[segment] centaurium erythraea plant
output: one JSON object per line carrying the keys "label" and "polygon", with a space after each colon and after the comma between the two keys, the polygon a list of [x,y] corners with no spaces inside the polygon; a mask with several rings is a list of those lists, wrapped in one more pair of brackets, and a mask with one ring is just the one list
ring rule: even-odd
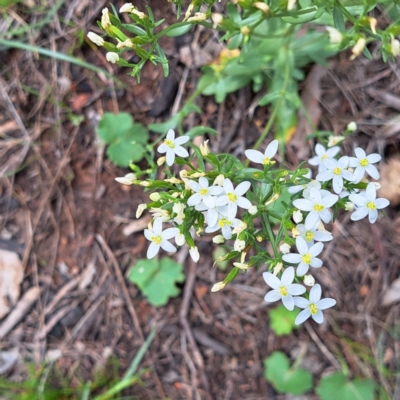
{"label": "centaurium erythraea plant", "polygon": [[[155,257],[161,248],[169,253],[177,250],[169,240],[174,239],[178,246],[188,246],[190,255],[196,262],[200,260],[202,253],[196,246],[196,235],[211,235],[214,245],[223,245],[227,253],[216,261],[230,260],[232,268],[224,280],[213,286],[212,292],[221,290],[240,274],[246,273],[250,268],[268,266],[263,276],[266,282],[272,289],[264,296],[267,302],[281,301],[288,310],[298,307],[303,309],[296,321],[301,323],[311,316],[315,321],[321,323],[323,319],[322,310],[331,307],[336,303],[333,299],[321,299],[321,286],[315,283],[315,278],[307,274],[310,268],[322,268],[324,243],[333,240],[333,235],[325,229],[324,224],[329,224],[339,208],[347,211],[353,209],[352,220],[357,220],[369,215],[370,222],[375,222],[379,211],[388,205],[387,199],[376,199],[376,188],[374,183],[357,182],[342,171],[335,173],[335,167],[347,171],[352,158],[339,155],[340,147],[326,148],[322,145],[316,145],[317,156],[310,159],[310,165],[319,167],[316,178],[311,177],[315,171],[300,167],[293,171],[276,168],[273,159],[277,152],[277,141],[271,142],[264,153],[246,150],[246,158],[255,163],[262,164],[260,168],[248,168],[233,156],[214,154],[208,147],[202,151],[189,141],[188,136],[175,136],[175,132],[169,130],[164,143],[157,149],[167,157],[167,166],[163,166],[166,177],[161,180],[154,179],[138,180],[136,174],[117,179],[120,183],[141,185],[151,192],[149,203],[140,205],[140,214],[146,210],[151,211],[153,221],[150,228],[145,230],[145,236],[151,242],[148,251],[148,258]],[[289,203],[285,200],[284,212],[277,212],[274,206],[281,201],[281,194],[286,190],[291,196]],[[366,158],[372,165],[378,157],[369,157],[356,150],[357,160]],[[272,252],[268,250],[267,242],[274,248]],[[334,183],[335,177],[343,179],[338,183]],[[171,225],[163,230],[162,223]],[[281,225],[279,229],[273,229],[275,224]],[[195,149],[190,153],[186,146]]]}

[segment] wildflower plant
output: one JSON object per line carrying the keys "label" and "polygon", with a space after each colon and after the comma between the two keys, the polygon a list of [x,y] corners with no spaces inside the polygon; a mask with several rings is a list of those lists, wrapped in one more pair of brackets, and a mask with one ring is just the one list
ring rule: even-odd
{"label": "wildflower plant", "polygon": [[[216,245],[223,245],[225,252],[216,262],[227,261],[231,263],[230,270],[224,280],[215,284],[211,291],[221,290],[240,274],[246,273],[251,268],[268,267],[262,276],[271,290],[266,293],[265,302],[280,302],[290,311],[296,307],[302,309],[294,322],[299,325],[310,317],[319,324],[324,319],[322,311],[335,305],[336,300],[322,297],[321,287],[312,275],[313,268],[323,268],[323,252],[325,244],[333,239],[333,235],[326,230],[325,224],[331,223],[341,208],[345,212],[352,210],[351,219],[355,221],[369,215],[369,222],[374,223],[377,219],[379,210],[390,205],[386,199],[376,198],[376,184],[363,179],[355,184],[354,170],[349,167],[349,156],[340,156],[340,148],[334,155],[323,159],[325,169],[317,164],[319,172],[313,181],[311,169],[304,168],[302,163],[294,172],[276,165],[277,140],[271,141],[264,153],[245,150],[245,157],[256,165],[249,165],[228,154],[215,154],[204,144],[199,148],[186,135],[175,138],[175,133],[169,130],[163,144],[157,147],[162,154],[173,140],[182,148],[173,154],[173,165],[158,163],[165,178],[159,179],[134,180],[132,176],[118,180],[122,183],[144,186],[150,193],[150,202],[139,206],[138,217],[147,209],[152,215],[152,221],[144,233],[149,242],[147,257],[152,259],[162,249],[171,253],[177,251],[172,241],[178,246],[188,245],[191,258],[197,263],[201,258],[196,243],[196,238],[203,235],[212,236]],[[335,168],[340,168],[343,179],[339,191],[336,179]],[[278,202],[284,202],[284,212],[277,212],[273,206]],[[292,193],[288,203],[284,201],[282,194],[286,191]],[[298,212],[304,220],[304,224],[299,223]],[[378,157],[362,155],[374,161]],[[322,147],[317,143],[316,151]],[[356,155],[361,153],[357,147]],[[169,159],[161,158],[164,163]],[[380,176],[377,170],[374,176]],[[169,227],[163,229],[163,223]]]}

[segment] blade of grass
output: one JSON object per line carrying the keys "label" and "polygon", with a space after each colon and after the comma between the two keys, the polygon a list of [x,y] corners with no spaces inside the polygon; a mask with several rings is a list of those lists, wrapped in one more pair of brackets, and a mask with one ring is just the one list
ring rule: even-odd
{"label": "blade of grass", "polygon": [[124,84],[117,78],[104,69],[97,67],[78,58],[67,55],[62,53],[39,47],[30,45],[19,41],[0,39],[0,46],[2,45],[6,47],[15,48],[31,52],[36,53],[62,61],[68,62],[96,72],[101,73],[112,79],[119,84],[122,85]]}

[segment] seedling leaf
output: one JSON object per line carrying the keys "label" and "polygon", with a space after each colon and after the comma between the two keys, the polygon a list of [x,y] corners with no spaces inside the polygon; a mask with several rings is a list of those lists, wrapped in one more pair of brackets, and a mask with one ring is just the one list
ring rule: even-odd
{"label": "seedling leaf", "polygon": [[279,305],[279,306],[272,310],[271,310],[269,315],[270,319],[270,326],[273,331],[279,336],[287,335],[291,334],[296,326],[294,321],[299,313],[298,309],[291,311],[287,310],[283,305]]}
{"label": "seedling leaf", "polygon": [[128,274],[129,280],[137,285],[141,291],[147,298],[150,304],[157,306],[162,306],[167,304],[169,298],[178,296],[180,291],[176,286],[176,282],[183,282],[185,278],[182,265],[169,258],[162,258],[161,260],[153,259],[142,259],[137,262],[135,266],[132,266]]}

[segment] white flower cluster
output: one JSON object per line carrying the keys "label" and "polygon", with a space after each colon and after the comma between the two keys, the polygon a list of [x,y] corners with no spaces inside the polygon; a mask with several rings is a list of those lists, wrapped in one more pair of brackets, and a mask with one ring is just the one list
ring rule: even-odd
{"label": "white flower cluster", "polygon": [[[334,306],[337,301],[329,298],[321,300],[321,288],[318,284],[312,287],[308,300],[302,297],[293,297],[293,295],[300,295],[305,292],[305,288],[298,284],[293,284],[294,276],[304,277],[303,282],[306,283],[306,274],[310,267],[319,268],[324,264],[318,257],[323,250],[324,246],[323,242],[332,241],[333,235],[325,230],[324,223],[330,223],[332,216],[329,208],[342,199],[348,197],[351,203],[346,203],[346,210],[355,210],[351,216],[352,221],[356,221],[368,216],[371,223],[376,222],[378,215],[378,210],[388,206],[390,201],[382,198],[376,199],[376,185],[370,181],[365,192],[360,192],[354,186],[363,180],[365,172],[375,179],[379,179],[379,171],[372,165],[382,158],[377,154],[368,155],[360,148],[355,149],[355,157],[342,156],[337,161],[334,157],[339,153],[340,148],[336,146],[328,149],[318,143],[315,148],[316,156],[310,159],[309,163],[314,166],[318,166],[318,173],[315,180],[311,179],[311,170],[304,177],[311,180],[305,184],[289,187],[288,191],[292,194],[302,191],[302,198],[294,199],[293,204],[297,209],[293,214],[293,218],[297,223],[303,220],[302,211],[307,213],[304,224],[298,224],[291,234],[296,238],[297,253],[291,253],[286,249],[282,252],[282,260],[287,263],[297,265],[296,273],[292,266],[285,269],[280,280],[274,275],[268,272],[263,274],[264,280],[273,290],[267,293],[264,301],[271,302],[281,299],[287,310],[292,310],[296,306],[304,309],[297,317],[295,323],[299,325],[311,316],[318,324],[323,322],[322,310]],[[322,187],[328,187],[326,182],[331,182],[334,194]],[[354,188],[345,188],[346,182],[352,183]]]}

